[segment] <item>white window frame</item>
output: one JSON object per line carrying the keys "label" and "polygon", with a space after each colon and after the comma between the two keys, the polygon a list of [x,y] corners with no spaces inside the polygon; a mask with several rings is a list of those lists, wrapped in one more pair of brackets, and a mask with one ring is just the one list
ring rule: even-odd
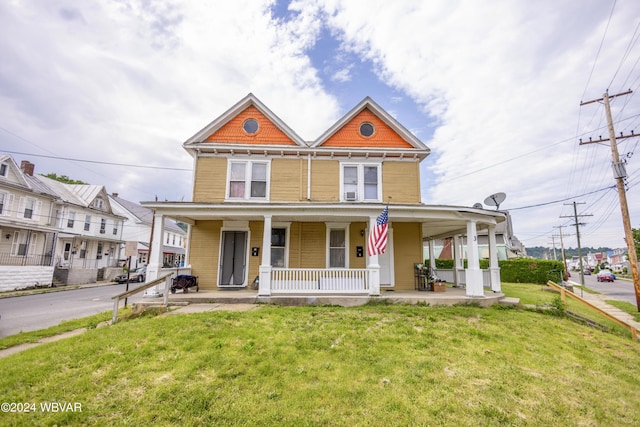
{"label": "white window frame", "polygon": [[[348,162],[340,162],[340,202],[351,202],[355,201],[360,202],[376,202],[378,203],[382,201],[382,162],[368,162],[364,163]],[[375,199],[365,199],[365,192],[364,173],[365,167],[373,167],[377,169],[377,194]],[[357,194],[355,200],[347,200],[345,188],[345,178],[344,173],[345,167],[353,167],[357,168]]]}
{"label": "white window frame", "polygon": [[77,213],[73,211],[69,211],[68,215],[66,228],[70,228],[73,229],[75,225],[76,214]]}
{"label": "white window frame", "polygon": [[[350,255],[350,244],[349,240],[350,232],[350,223],[326,223],[326,269],[348,269],[350,264],[349,253]],[[343,230],[345,234],[345,265],[342,267],[330,267],[330,236],[332,230]]]}
{"label": "white window frame", "polygon": [[86,231],[90,232],[91,230],[91,226],[92,216],[90,215],[85,215],[85,219],[83,227],[83,230]]}
{"label": "white window frame", "polygon": [[107,222],[108,221],[104,218],[100,218],[100,226],[99,233],[102,234],[106,234]]}
{"label": "white window frame", "polygon": [[7,206],[9,198],[9,194],[3,191],[0,191],[0,216],[7,216]]}
{"label": "white window frame", "polygon": [[[289,259],[290,237],[290,230],[291,222],[272,222],[272,229],[285,229],[285,235],[284,258],[284,268],[289,268]],[[272,259],[273,261],[273,256]]]}
{"label": "white window frame", "polygon": [[6,178],[8,175],[9,170],[9,166],[8,164],[3,162],[4,163],[0,163],[0,177]]}
{"label": "white window frame", "polygon": [[[271,160],[255,160],[233,159],[229,159],[227,165],[227,171],[225,195],[225,200],[228,201],[240,200],[263,201],[269,201],[270,187],[270,172]],[[253,165],[257,164],[262,164],[266,166],[266,174],[265,197],[251,197],[251,188]],[[232,164],[245,164],[245,171],[244,184],[245,182],[244,195],[241,197],[230,197],[231,177]]]}

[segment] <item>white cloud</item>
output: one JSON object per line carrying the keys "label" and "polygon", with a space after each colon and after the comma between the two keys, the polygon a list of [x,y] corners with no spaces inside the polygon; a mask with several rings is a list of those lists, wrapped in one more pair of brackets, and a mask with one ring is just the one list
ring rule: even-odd
{"label": "white cloud", "polygon": [[[304,139],[313,140],[354,104],[344,105],[345,94],[366,88],[375,100],[384,83],[396,90],[384,92],[395,116],[409,128],[436,128],[433,137],[425,140],[434,153],[424,162],[423,181],[425,203],[471,205],[500,190],[508,193],[503,209],[549,202],[612,185],[608,146],[578,146],[575,135],[605,125],[600,104],[579,107],[580,100],[600,97],[605,89],[638,88],[638,70],[629,68],[640,55],[636,44],[610,86],[640,15],[640,4],[630,0],[619,0],[592,77],[591,68],[606,26],[611,4],[595,0],[579,2],[490,0],[486,2],[469,1],[301,0],[291,2],[286,20],[272,15],[273,0],[214,1],[210,2],[128,0],[83,2],[52,0],[44,2],[0,2],[0,26],[9,37],[0,38],[0,125],[30,142],[0,130],[0,149],[124,163],[191,168],[191,160],[180,144],[251,91]],[[54,172],[94,183],[105,183],[108,189],[132,200],[190,198],[191,173],[107,167],[33,158],[38,173]],[[552,226],[569,221],[558,219],[571,208],[558,204],[544,208],[513,211],[516,234],[528,244],[545,244]],[[617,239],[621,229],[613,198],[597,193],[583,197],[594,216],[583,232],[596,243]],[[637,156],[628,160],[633,225],[639,227],[638,168]],[[314,69],[310,54],[322,36],[331,36],[339,47]],[[614,118],[628,118],[640,113],[637,97],[614,100]],[[356,78],[369,63],[383,83],[376,87],[370,81]],[[406,101],[397,102],[398,96],[416,101],[419,111],[406,112]],[[631,139],[621,142],[621,153],[632,152],[636,142]],[[640,121],[629,119],[616,127],[629,132]],[[332,77],[340,83],[335,93],[328,93]],[[417,114],[422,116],[412,125],[402,119]],[[607,133],[605,128],[586,137]]]}

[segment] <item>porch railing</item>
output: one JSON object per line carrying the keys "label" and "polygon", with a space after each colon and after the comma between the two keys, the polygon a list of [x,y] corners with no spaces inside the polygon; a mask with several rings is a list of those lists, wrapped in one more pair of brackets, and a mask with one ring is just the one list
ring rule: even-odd
{"label": "porch railing", "polygon": [[50,255],[29,255],[25,256],[21,255],[13,255],[6,253],[0,253],[0,265],[9,266],[51,266],[52,256]]}
{"label": "porch railing", "polygon": [[368,271],[365,269],[291,269],[273,268],[271,274],[271,289],[272,293],[301,293],[369,293],[369,286]]}

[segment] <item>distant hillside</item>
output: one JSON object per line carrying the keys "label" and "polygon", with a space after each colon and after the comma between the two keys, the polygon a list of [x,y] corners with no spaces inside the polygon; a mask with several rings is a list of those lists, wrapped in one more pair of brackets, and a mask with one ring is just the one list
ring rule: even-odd
{"label": "distant hillside", "polygon": [[[553,248],[537,246],[535,247],[527,247],[526,250],[527,256],[538,259],[553,259]],[[583,256],[585,256],[591,252],[592,253],[607,252],[613,249],[607,247],[603,248],[601,247],[597,248],[587,247],[582,247],[581,250]],[[565,248],[565,255],[567,259],[568,259],[574,256],[578,256],[578,248]],[[561,249],[556,247],[557,260],[561,260]]]}

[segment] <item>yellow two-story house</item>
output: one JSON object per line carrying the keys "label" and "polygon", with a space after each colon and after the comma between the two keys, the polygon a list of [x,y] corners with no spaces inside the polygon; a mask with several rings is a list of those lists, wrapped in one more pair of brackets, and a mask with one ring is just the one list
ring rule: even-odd
{"label": "yellow two-story house", "polygon": [[[426,205],[421,202],[420,164],[430,153],[430,149],[372,100],[368,96],[313,142],[305,141],[254,96],[251,93],[182,144],[194,161],[192,202],[143,202],[145,206],[155,211],[154,232],[147,281],[158,278],[161,262],[160,238],[164,217],[170,217],[190,225],[187,261],[193,275],[198,276],[200,288],[214,290],[257,287],[258,295],[360,294],[379,295],[381,289],[412,290],[416,287],[415,266],[422,262],[424,241],[467,235],[468,267],[454,280],[465,283],[468,296],[481,296],[485,285],[495,291],[500,289],[495,240],[495,225],[505,220],[503,213],[476,208]],[[367,239],[378,217],[388,204],[387,246],[383,254],[368,256]],[[477,229],[489,229],[492,273],[483,276],[478,260]]]}

